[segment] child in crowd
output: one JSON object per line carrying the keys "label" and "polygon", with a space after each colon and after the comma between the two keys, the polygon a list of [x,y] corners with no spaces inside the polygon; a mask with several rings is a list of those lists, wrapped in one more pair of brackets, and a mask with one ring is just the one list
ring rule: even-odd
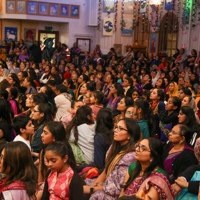
{"label": "child in crowd", "polygon": [[13,127],[17,135],[14,140],[14,142],[19,141],[20,141],[26,144],[30,150],[31,151],[30,141],[29,140],[30,136],[34,134],[34,124],[33,126],[32,121],[30,117],[26,116],[25,116],[21,115],[23,116],[18,116],[13,119]]}
{"label": "child in crowd", "polygon": [[12,143],[7,143],[1,153],[0,170],[0,172],[4,174],[5,176],[1,179],[0,188],[1,199],[8,200],[8,199],[17,200],[21,199],[22,200],[26,200],[35,199],[35,194],[37,182],[37,170],[35,166],[34,165],[33,160],[31,156],[31,154],[27,146],[22,142],[10,142]]}
{"label": "child in crowd", "polygon": [[47,165],[50,169],[47,173],[44,190],[43,193],[42,200],[53,199],[61,199],[78,200],[82,200],[83,198],[83,186],[81,178],[79,176],[75,170],[76,166],[76,165],[72,150],[70,146],[67,142],[63,143],[64,142],[53,142],[46,147],[45,152],[45,156],[47,163]]}
{"label": "child in crowd", "polygon": [[104,107],[103,106],[104,94],[102,92],[98,91],[93,91],[95,92],[91,92],[90,95],[90,104],[93,104],[90,106],[94,114],[94,121],[96,121],[96,117],[100,109]]}

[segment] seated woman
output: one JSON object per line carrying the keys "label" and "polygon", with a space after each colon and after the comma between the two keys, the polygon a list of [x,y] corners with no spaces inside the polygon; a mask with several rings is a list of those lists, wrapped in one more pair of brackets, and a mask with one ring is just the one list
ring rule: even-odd
{"label": "seated woman", "polygon": [[164,78],[159,78],[156,83],[156,88],[158,89],[162,89],[165,93],[166,91],[165,87],[166,89],[166,87]]}
{"label": "seated woman", "polygon": [[162,89],[158,89],[157,88],[153,89],[150,95],[150,99],[153,100],[149,103],[153,111],[153,113],[155,121],[155,128],[154,135],[157,135],[157,137],[160,137],[160,133],[159,122],[160,122],[159,115],[161,111],[165,110],[164,97],[164,93]]}
{"label": "seated woman", "polygon": [[32,78],[28,77],[27,76],[24,80],[23,85],[26,89],[26,92],[25,93],[27,97],[27,99],[30,94],[34,94],[37,93],[36,86],[36,85]]}
{"label": "seated woman", "polygon": [[189,137],[190,137],[190,131],[188,127],[184,125],[180,124],[176,125],[176,127],[175,125],[169,134],[169,143],[165,146],[163,156],[165,169],[168,174],[169,178],[170,184],[173,184],[180,174],[190,166],[197,163],[196,157],[195,157],[193,149],[187,145]]}
{"label": "seated woman", "polygon": [[145,138],[140,143],[135,145],[136,154],[134,158],[138,161],[130,165],[126,175],[125,181],[125,185],[124,185],[120,196],[135,196],[144,199],[151,199],[155,200],[164,199],[172,200],[173,196],[170,189],[170,185],[168,180],[167,175],[163,168],[163,162],[162,158],[163,146],[161,142],[157,139],[153,138]]}
{"label": "seated woman", "polygon": [[176,82],[170,82],[169,85],[169,90],[166,94],[170,95],[168,96],[170,97],[174,97],[174,96],[178,97],[179,96],[178,93],[178,86]]}
{"label": "seated woman", "polygon": [[[189,197],[195,200],[199,199],[198,198],[199,188],[200,180],[199,182],[200,164],[200,153],[199,155],[200,149],[200,138],[198,139],[197,139],[194,150],[195,155],[198,161],[198,165],[193,165],[189,167],[183,172],[179,175],[179,176],[175,181],[175,182],[172,186],[172,192],[175,194],[173,195],[182,196],[185,198]],[[184,191],[181,193],[184,188],[188,189]]]}
{"label": "seated woman", "polygon": [[141,97],[139,90],[135,88],[133,90],[132,88],[131,94],[132,95],[130,95],[134,102],[140,95]]}
{"label": "seated woman", "polygon": [[135,150],[134,146],[140,138],[140,129],[136,121],[128,118],[123,118],[125,119],[120,120],[114,130],[114,139],[112,144],[107,153],[105,169],[101,174],[94,182],[91,186],[84,186],[84,194],[92,194],[89,200],[96,200],[94,199],[103,200],[116,200],[120,194],[121,190],[121,186],[124,182],[126,172],[130,164],[135,162]]}
{"label": "seated woman", "polygon": [[96,124],[94,123],[94,119],[91,108],[87,106],[83,106],[79,108],[78,109],[76,113],[76,114],[66,129],[66,135],[67,141],[69,141],[73,151],[77,164],[88,164],[94,161],[94,142],[95,128]]}
{"label": "seated woman", "polygon": [[159,124],[160,130],[161,136],[160,134],[160,139],[162,142],[166,142],[168,139],[168,135],[171,130],[178,122],[178,116],[179,110],[181,106],[181,100],[177,97],[172,97],[170,98],[169,98],[167,103],[165,107],[165,110],[161,112],[159,116],[160,118],[160,122]]}
{"label": "seated woman", "polygon": [[107,105],[107,108],[110,108],[113,112],[116,109],[117,105],[123,96],[124,94],[124,90],[121,84],[119,83],[114,83],[116,84],[112,84],[112,86],[110,88],[110,93],[112,96]]}
{"label": "seated woman", "polygon": [[189,142],[190,146],[194,147],[196,140],[196,139],[200,137],[200,125],[198,124],[196,119],[195,116],[194,110],[188,106],[182,106],[180,109],[179,113],[178,118],[180,124],[183,124],[190,128],[190,135]]}

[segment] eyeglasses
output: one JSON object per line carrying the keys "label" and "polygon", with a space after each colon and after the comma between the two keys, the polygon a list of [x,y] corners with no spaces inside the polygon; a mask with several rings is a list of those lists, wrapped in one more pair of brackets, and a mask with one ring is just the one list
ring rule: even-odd
{"label": "eyeglasses", "polygon": [[135,114],[133,112],[127,111],[126,114],[134,116],[133,115]]}
{"label": "eyeglasses", "polygon": [[140,146],[137,142],[135,145],[135,149],[138,148],[139,152],[143,152],[146,151],[150,152],[150,150],[147,150],[145,146]]}
{"label": "eyeglasses", "polygon": [[118,126],[114,126],[114,131],[116,129],[118,131],[123,131],[121,130],[127,131],[128,131],[128,130]]}

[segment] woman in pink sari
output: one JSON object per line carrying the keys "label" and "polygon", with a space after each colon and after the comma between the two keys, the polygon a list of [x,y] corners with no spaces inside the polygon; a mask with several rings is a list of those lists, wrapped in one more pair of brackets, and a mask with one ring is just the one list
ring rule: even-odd
{"label": "woman in pink sari", "polygon": [[173,196],[171,191],[169,182],[166,176],[166,172],[163,169],[163,162],[162,158],[163,146],[161,142],[157,139],[153,138],[145,138],[140,143],[136,144],[135,148],[136,152],[135,158],[137,162],[130,165],[125,178],[125,184],[121,193],[120,196],[135,196],[142,199],[149,199],[160,200],[158,199],[167,200],[172,200]]}

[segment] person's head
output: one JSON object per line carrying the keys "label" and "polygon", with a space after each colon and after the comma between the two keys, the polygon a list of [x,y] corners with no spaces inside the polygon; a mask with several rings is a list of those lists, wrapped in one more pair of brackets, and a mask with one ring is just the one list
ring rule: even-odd
{"label": "person's head", "polygon": [[23,182],[26,188],[27,193],[30,197],[34,195],[36,191],[37,179],[38,174],[32,158],[31,153],[27,145],[22,142],[10,142],[5,145],[4,148],[1,153],[0,172],[5,174],[6,176],[6,181],[4,185],[5,186],[9,185],[9,184],[19,180]]}
{"label": "person's head", "polygon": [[187,126],[182,124],[177,124],[179,125],[174,126],[168,136],[169,140],[169,142],[170,142],[174,144],[187,144],[189,140],[190,136],[190,130]]}
{"label": "person's head", "polygon": [[23,82],[24,80],[28,75],[26,71],[22,71],[18,73],[18,78],[20,82]]}
{"label": "person's head", "polygon": [[65,79],[63,82],[63,86],[64,84],[67,88],[71,89],[75,89],[74,83],[73,83],[72,79],[68,78],[69,79]]}
{"label": "person's head", "polygon": [[76,101],[72,101],[71,105],[71,109],[72,107],[75,111],[76,110],[82,106],[84,106],[84,103],[80,100],[74,100]]}
{"label": "person's head", "polygon": [[117,94],[117,96],[123,96],[124,95],[124,91],[123,86],[119,83],[115,83],[111,86],[110,91],[110,92],[112,95]]}
{"label": "person's head", "polygon": [[184,87],[185,82],[183,77],[179,77],[178,82],[179,87]]}
{"label": "person's head", "polygon": [[134,88],[132,91],[132,93],[131,97],[133,100],[133,101],[139,97],[140,95],[140,93],[138,89]]}
{"label": "person's head", "polygon": [[188,79],[187,81],[186,79],[184,86],[187,87],[192,87],[192,83],[190,79]]}
{"label": "person's head", "polygon": [[189,104],[192,99],[192,97],[190,96],[185,96],[182,101],[181,106],[189,106]]}
{"label": "person's head", "polygon": [[191,50],[191,55],[193,56],[197,56],[197,51],[194,49]]}
{"label": "person's head", "polygon": [[165,110],[170,111],[179,111],[179,110],[181,106],[181,100],[177,97],[170,97],[168,100],[167,104],[166,102]]}
{"label": "person's head", "polygon": [[49,122],[45,123],[43,130],[43,133],[41,135],[42,141],[44,145],[50,144],[51,143],[55,141],[65,141],[66,138],[64,126],[59,122],[53,121],[54,122]]}
{"label": "person's head", "polygon": [[175,91],[177,84],[174,82],[170,82],[169,87],[169,91],[172,93]]}
{"label": "person's head", "polygon": [[76,167],[76,165],[75,159],[71,148],[71,147],[68,142],[55,141],[48,145],[45,149],[45,157],[47,162],[47,166],[52,170],[50,171],[60,173],[65,172],[70,166],[74,171]]}
{"label": "person's head", "polygon": [[154,78],[156,77],[157,71],[158,70],[152,70],[151,73],[151,77]]}
{"label": "person's head", "polygon": [[78,83],[84,83],[82,82],[86,83],[88,80],[88,76],[84,74],[82,75],[80,75],[78,79]]}
{"label": "person's head", "polygon": [[132,86],[133,85],[133,81],[132,78],[128,77],[125,77],[123,83],[124,87]]}
{"label": "person's head", "polygon": [[113,75],[109,74],[106,76],[106,83],[109,84],[113,83],[115,78]]}
{"label": "person's head", "polygon": [[42,87],[41,87],[39,91],[39,93],[43,93],[47,95],[49,99],[54,99],[55,97],[55,92],[51,89],[52,88],[46,85]]}
{"label": "person's head", "polygon": [[62,84],[60,84],[56,86],[56,92],[57,94],[68,93],[68,90],[66,86]]}
{"label": "person's head", "polygon": [[144,83],[149,83],[151,79],[151,78],[149,74],[146,74],[143,78]]}
{"label": "person's head", "polygon": [[160,88],[165,89],[166,85],[165,87],[165,80],[161,78],[159,78],[156,83],[156,88]]}
{"label": "person's head", "polygon": [[12,100],[10,99],[15,100],[17,98],[18,94],[18,92],[16,88],[12,87],[10,87],[6,88],[6,89],[8,93],[8,100]]}
{"label": "person's head", "polygon": [[59,72],[59,68],[55,66],[52,66],[51,70],[51,74],[55,74]]}
{"label": "person's head", "polygon": [[92,104],[99,105],[103,103],[104,95],[101,91],[93,91],[95,92],[91,92],[90,95],[90,103]]}
{"label": "person's head", "polygon": [[81,86],[80,90],[80,94],[85,95],[86,94],[88,89],[87,88],[87,83],[85,83]]}
{"label": "person's head", "polygon": [[156,100],[163,101],[164,101],[164,91],[162,89],[158,89],[157,88],[153,89],[150,95],[150,99],[153,101],[158,101]]}
{"label": "person's head", "polygon": [[19,88],[20,87],[20,83],[18,77],[15,73],[13,73],[9,74],[9,76],[7,78],[8,83],[12,86]]}
{"label": "person's head", "polygon": [[193,109],[191,107],[187,106],[182,106],[180,109],[179,113],[178,118],[180,124],[183,124],[189,127],[191,127],[195,124],[197,123],[196,120],[195,114]]}
{"label": "person's head", "polygon": [[132,172],[124,187],[126,189],[137,177],[140,173],[142,169],[142,165],[145,165],[146,167],[144,170],[143,177],[145,178],[149,176],[155,169],[156,167],[163,168],[164,168],[163,163],[162,152],[163,154],[163,145],[161,141],[155,138],[151,137],[144,139],[135,145],[135,149],[136,153],[135,158],[137,160],[135,169]]}
{"label": "person's head", "polygon": [[26,116],[18,116],[14,118],[13,121],[13,129],[15,130],[16,134],[21,135],[32,135],[34,132],[34,124],[33,126],[32,121],[30,117]]}
{"label": "person's head", "polygon": [[183,88],[181,89],[180,89],[179,93],[179,97],[182,101],[184,97],[187,96],[192,96],[191,90],[187,88]]}
{"label": "person's head", "polygon": [[32,119],[36,121],[38,124],[39,125],[53,120],[52,111],[49,105],[44,103],[39,103],[41,104],[36,105],[33,110],[32,113]]}
{"label": "person's head", "polygon": [[28,88],[32,86],[32,87],[36,87],[36,85],[34,81],[31,77],[27,77],[24,79],[23,86],[27,88]]}
{"label": "person's head", "polygon": [[117,105],[117,110],[121,112],[122,113],[124,113],[127,107],[128,106],[129,106],[133,105],[133,101],[132,98],[131,98],[127,96],[123,98],[122,98],[118,104]]}

